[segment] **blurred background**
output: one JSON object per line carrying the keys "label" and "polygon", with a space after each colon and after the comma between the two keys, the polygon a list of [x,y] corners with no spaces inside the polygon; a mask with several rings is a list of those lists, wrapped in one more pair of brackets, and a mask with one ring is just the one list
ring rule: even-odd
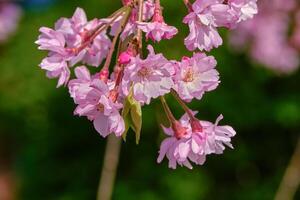
{"label": "blurred background", "polygon": [[[296,147],[300,132],[300,74],[298,68],[297,56],[292,70],[283,70],[285,62],[279,67],[271,67],[273,62],[265,63],[250,53],[253,45],[255,36],[244,38],[242,42],[238,41],[238,45],[249,45],[237,48],[237,42],[231,42],[234,34],[239,33],[239,29],[234,33],[222,30],[225,45],[212,51],[218,62],[217,68],[221,75],[221,83],[217,90],[206,94],[202,100],[190,103],[192,108],[199,110],[199,118],[214,121],[219,114],[224,114],[224,120],[220,123],[232,125],[238,133],[233,140],[234,150],[228,149],[220,156],[209,156],[204,166],[195,166],[193,170],[182,168],[172,170],[168,168],[166,160],[161,164],[156,163],[160,143],[164,136],[156,122],[160,122],[161,110],[159,102],[155,101],[149,106],[143,107],[143,125],[140,144],[136,146],[134,134],[129,133],[126,143],[122,143],[121,156],[113,196],[117,200],[169,200],[262,199],[273,199],[282,181]],[[105,17],[121,6],[120,1],[92,0],[30,0],[17,2],[20,7],[14,11],[21,18],[15,17],[17,29],[0,43],[0,200],[18,199],[23,200],[82,200],[95,199],[104,154],[105,140],[94,129],[91,123],[86,119],[73,116],[74,104],[68,93],[67,88],[56,89],[56,80],[49,80],[38,66],[46,53],[39,51],[34,43],[39,34],[38,29],[42,26],[53,27],[56,20],[61,17],[71,17],[77,6],[83,8],[90,19]],[[189,31],[181,22],[187,11],[181,1],[163,0],[165,20],[182,31],[172,40],[155,45],[156,52],[163,52],[168,59],[179,59],[184,55],[192,55],[184,47],[183,40]],[[180,116],[182,112],[174,101],[169,101],[176,115]],[[291,21],[286,32],[280,31],[288,39],[291,29],[296,23]],[[293,199],[300,199],[300,190],[298,189]],[[270,43],[264,44],[262,48],[276,47]],[[294,176],[296,182],[300,172],[296,169]],[[0,39],[1,31],[8,28],[0,23]],[[272,59],[278,58],[275,53],[268,56]],[[281,12],[291,13],[291,10],[282,10]],[[3,17],[2,19],[11,19],[14,17]],[[266,28],[270,23],[266,23],[262,27]],[[286,55],[283,60],[291,60]],[[253,30],[260,33],[261,28]]]}

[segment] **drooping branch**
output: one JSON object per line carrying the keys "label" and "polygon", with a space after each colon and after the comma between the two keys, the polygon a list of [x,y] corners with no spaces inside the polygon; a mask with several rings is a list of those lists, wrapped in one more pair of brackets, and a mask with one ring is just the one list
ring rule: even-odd
{"label": "drooping branch", "polygon": [[111,198],[114,186],[115,179],[117,171],[117,168],[119,160],[121,145],[121,139],[113,135],[109,135],[107,141],[104,158],[103,168],[102,169],[101,176],[98,189],[97,200],[110,200]]}
{"label": "drooping branch", "polygon": [[298,143],[290,161],[290,162],[286,170],[283,178],[275,197],[275,200],[292,200],[300,184],[300,139],[299,137]]}

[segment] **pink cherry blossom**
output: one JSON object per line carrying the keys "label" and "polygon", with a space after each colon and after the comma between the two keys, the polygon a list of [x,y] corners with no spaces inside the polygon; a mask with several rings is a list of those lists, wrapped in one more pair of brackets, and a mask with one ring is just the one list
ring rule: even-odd
{"label": "pink cherry blossom", "polygon": [[131,62],[125,67],[123,79],[121,85],[123,94],[128,96],[131,85],[133,90],[133,95],[136,100],[143,104],[144,103],[149,104],[151,99],[169,93],[171,88],[173,87],[173,83],[172,76],[175,72],[174,67],[170,65],[167,59],[161,54],[155,54],[152,46],[148,45],[149,54],[147,58],[143,60],[139,56],[131,58]]}
{"label": "pink cherry blossom", "polygon": [[59,78],[57,85],[57,87],[59,87],[63,85],[66,85],[69,79],[70,75],[70,71],[68,67],[67,63],[61,55],[57,54],[53,54],[52,56],[44,58],[39,66],[43,69],[47,71],[47,73],[46,74],[48,78]]}
{"label": "pink cherry blossom", "polygon": [[[83,9],[77,8],[74,14],[70,19],[66,18],[62,18],[56,22],[55,27],[55,31],[63,33],[67,45],[65,50],[77,48],[89,38],[88,33],[94,29],[101,24],[98,19],[94,19],[90,21],[87,20],[87,17]],[[93,41],[93,42],[84,49],[77,55],[73,55],[69,58],[71,65],[75,65],[76,63],[81,61],[86,64],[94,66],[99,66],[108,53],[111,43],[110,39],[107,36],[105,32],[101,32]]]}
{"label": "pink cherry blossom", "polygon": [[[184,18],[183,22],[189,26],[190,34],[186,37],[184,42],[188,50],[192,51],[198,48],[198,49],[203,50],[210,51],[212,48],[220,46],[222,44],[222,40],[216,28],[218,26],[217,24],[218,20],[221,25],[228,24],[227,18],[218,18],[218,16],[223,16],[225,11],[225,16],[229,15],[229,7],[221,3],[223,2],[216,0],[198,0],[193,3],[192,7],[192,11]],[[219,13],[215,15],[214,13]],[[226,7],[224,10],[224,6]]]}
{"label": "pink cherry blossom", "polygon": [[163,140],[160,148],[159,155],[157,162],[160,163],[163,159],[166,156],[169,161],[169,168],[176,169],[178,163],[181,166],[185,166],[192,169],[191,161],[197,165],[201,165],[204,164],[207,155],[212,154],[221,154],[225,149],[225,145],[232,148],[231,142],[231,138],[236,134],[232,127],[228,126],[219,126],[218,123],[223,118],[221,114],[213,125],[211,122],[205,121],[197,121],[194,123],[200,123],[202,129],[194,129],[191,124],[191,120],[186,113],[179,121],[180,125],[185,128],[185,133],[179,137],[175,134],[177,133],[174,127],[167,128],[163,127],[164,131],[169,137]]}
{"label": "pink cherry blossom", "polygon": [[184,57],[181,62],[176,62],[176,74],[174,77],[174,88],[182,99],[186,101],[190,101],[194,98],[201,99],[204,93],[208,91],[214,90],[219,84],[219,74],[215,68],[217,63],[213,56],[207,56],[203,53],[195,53],[192,58]]}
{"label": "pink cherry blossom", "polygon": [[68,67],[74,66],[77,62],[94,66],[99,66],[108,53],[111,43],[105,32],[101,32],[92,42],[79,52],[74,51],[74,49],[79,48],[88,38],[89,32],[94,30],[99,24],[99,20],[95,19],[88,22],[85,12],[81,8],[77,8],[74,14],[70,19],[64,18],[59,19],[55,24],[55,29],[44,27],[40,28],[41,34],[36,42],[39,46],[39,49],[48,51],[48,57],[44,59],[40,66],[47,71],[47,76],[51,78],[59,77],[58,87],[67,83],[69,78],[70,73]]}
{"label": "pink cherry blossom", "polygon": [[254,60],[256,62],[278,73],[283,73],[287,74],[295,71],[299,67],[300,61],[297,50],[293,45],[297,43],[290,43],[289,34],[289,29],[290,19],[285,7],[278,7],[277,3],[276,5],[271,4],[266,0],[261,0],[258,5],[261,11],[262,11],[251,20],[239,24],[236,30],[231,33],[230,37],[230,41],[234,48],[240,50],[244,50],[249,46],[250,55]]}
{"label": "pink cherry blossom", "polygon": [[237,14],[238,18],[238,22],[247,20],[253,18],[254,15],[258,13],[257,2],[257,0],[228,0],[228,6],[229,4],[232,8]]}
{"label": "pink cherry blossom", "polygon": [[67,53],[65,50],[65,46],[66,42],[63,33],[55,31],[55,30],[46,27],[42,27],[39,31],[41,32],[41,34],[36,42],[39,46],[38,49],[43,50],[45,50],[62,55],[66,55]]}
{"label": "pink cherry blossom", "polygon": [[121,136],[125,129],[124,121],[119,112],[123,105],[117,102],[113,102],[110,98],[110,92],[112,84],[107,84],[97,78],[97,76],[92,77],[86,67],[82,66],[76,68],[76,79],[70,81],[69,86],[70,95],[74,98],[74,102],[78,104],[74,112],[75,115],[86,116],[89,120],[93,121],[95,129],[99,132],[101,136],[105,137],[110,134],[114,132],[116,136]]}
{"label": "pink cherry blossom", "polygon": [[16,30],[22,13],[20,7],[15,4],[6,2],[1,2],[0,9],[0,42],[3,42],[7,40]]}
{"label": "pink cherry blossom", "polygon": [[165,39],[170,39],[175,35],[179,32],[178,31],[175,27],[167,25],[165,22],[158,22],[154,21],[156,22],[138,22],[138,28],[139,28],[144,32],[146,33],[146,37],[151,39],[151,40],[159,42],[160,40]]}
{"label": "pink cherry blossom", "polygon": [[132,50],[128,48],[127,50],[121,53],[120,54],[118,58],[118,63],[121,64],[126,64],[130,63],[131,59],[132,55],[133,57],[133,52]]}

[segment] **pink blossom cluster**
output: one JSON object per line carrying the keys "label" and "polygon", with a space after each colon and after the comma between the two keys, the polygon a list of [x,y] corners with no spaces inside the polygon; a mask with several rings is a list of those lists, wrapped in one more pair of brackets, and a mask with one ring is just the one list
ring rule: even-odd
{"label": "pink blossom cluster", "polygon": [[[56,23],[54,29],[44,27],[40,29],[41,34],[36,42],[41,50],[46,50],[48,55],[39,66],[45,70],[49,78],[58,78],[58,86],[67,85],[71,96],[77,106],[73,114],[87,117],[93,124],[97,132],[104,137],[110,134],[125,137],[127,131],[130,126],[139,138],[141,127],[141,107],[150,104],[153,99],[160,98],[163,107],[170,124],[170,128],[163,128],[168,137],[162,142],[158,162],[161,162],[165,154],[169,161],[169,166],[175,169],[177,164],[191,168],[190,162],[197,164],[203,164],[207,154],[222,154],[226,146],[233,147],[230,143],[235,132],[231,126],[219,126],[218,123],[222,117],[218,118],[215,124],[205,121],[198,120],[186,104],[194,99],[200,100],[206,92],[214,91],[220,83],[219,74],[216,68],[217,62],[214,57],[201,52],[194,52],[191,57],[183,56],[180,61],[167,59],[162,53],[155,53],[153,46],[147,45],[148,52],[147,56],[143,56],[142,45],[143,33],[148,41],[159,42],[170,39],[179,32],[175,27],[167,24],[164,19],[161,5],[159,0],[122,0],[123,6],[109,17],[88,21],[85,12],[79,7],[71,18],[61,18]],[[193,4],[185,0],[189,13],[183,21],[190,26],[190,34],[185,42],[189,50],[196,50],[191,44],[201,50],[208,50],[221,44],[221,39],[216,29],[218,27],[233,27],[238,23],[252,17],[256,12],[256,0],[232,0],[228,1],[212,0],[196,0]],[[165,99],[169,93],[173,96],[186,113],[179,121],[175,118]],[[89,71],[89,66],[100,67],[99,72],[94,74]],[[116,50],[116,62],[111,64],[115,48]],[[71,70],[74,66],[75,77],[71,77]]]}
{"label": "pink blossom cluster", "polygon": [[[190,162],[192,162],[198,165],[202,165],[206,159],[206,155],[213,154],[222,154],[225,148],[225,145],[231,148],[233,148],[231,144],[231,138],[236,134],[232,127],[228,126],[218,126],[219,121],[224,117],[221,115],[219,116],[214,124],[210,122],[197,120],[191,123],[191,119],[189,118],[188,114],[184,114],[179,121],[179,126],[181,126],[184,131],[178,132],[171,128],[167,128],[163,127],[164,131],[169,137],[162,142],[161,147],[157,161],[161,162],[165,155],[169,160],[169,167],[175,169],[176,169],[177,164],[186,166],[192,170],[192,166]],[[198,123],[201,124],[201,128],[198,126],[192,123]]]}
{"label": "pink blossom cluster", "polygon": [[299,57],[300,43],[299,34],[300,36],[300,5],[298,0],[276,0],[271,3],[267,0],[260,0],[258,6],[261,12],[253,18],[253,19],[240,24],[230,35],[230,43],[235,49],[242,50],[249,50],[249,54],[255,61],[276,72],[286,74],[294,72],[299,67],[300,61]]}
{"label": "pink blossom cluster", "polygon": [[209,51],[214,48],[216,48],[222,44],[222,39],[217,30],[218,27],[234,28],[239,22],[244,21],[253,17],[257,13],[257,9],[256,0],[196,0],[190,7],[191,12],[184,18],[183,22],[188,25],[190,30],[190,34],[186,37],[184,42],[187,48],[191,51],[196,50],[196,49]]}
{"label": "pink blossom cluster", "polygon": [[0,2],[0,43],[4,42],[16,31],[21,15],[21,10],[19,6],[15,4],[6,2]]}

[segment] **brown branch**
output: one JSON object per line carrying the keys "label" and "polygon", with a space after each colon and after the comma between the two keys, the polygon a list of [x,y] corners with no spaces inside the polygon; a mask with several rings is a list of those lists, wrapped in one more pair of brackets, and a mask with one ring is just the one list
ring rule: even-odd
{"label": "brown branch", "polygon": [[300,184],[300,138],[299,140],[296,149],[285,172],[284,176],[275,197],[275,200],[292,200]]}
{"label": "brown branch", "polygon": [[97,200],[110,200],[111,198],[114,186],[114,183],[117,171],[117,168],[119,160],[121,145],[121,139],[116,137],[116,136],[112,134],[108,136],[105,153],[104,158],[103,169],[102,167],[101,177],[98,189]]}

